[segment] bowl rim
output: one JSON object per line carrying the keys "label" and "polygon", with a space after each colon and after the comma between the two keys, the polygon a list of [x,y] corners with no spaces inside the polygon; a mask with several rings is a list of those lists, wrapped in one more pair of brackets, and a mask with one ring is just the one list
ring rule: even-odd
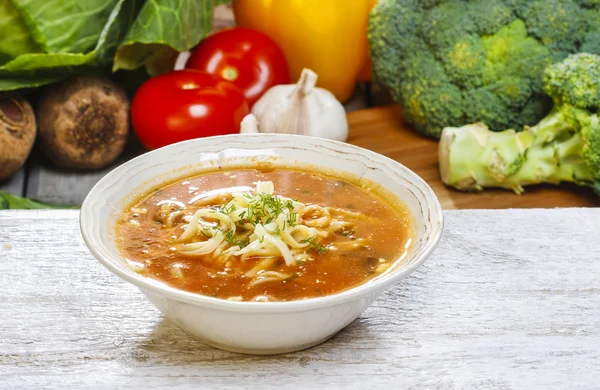
{"label": "bowl rim", "polygon": [[[333,306],[349,302],[374,293],[378,294],[391,285],[396,283],[412,273],[423,264],[437,246],[444,230],[444,214],[438,198],[429,185],[417,174],[402,164],[388,157],[365,148],[344,142],[323,138],[300,135],[260,133],[256,134],[230,134],[193,139],[179,142],[143,153],[114,168],[98,181],[87,194],[80,209],[79,220],[81,234],[88,249],[101,264],[115,275],[139,288],[143,293],[147,291],[163,297],[197,306],[210,307],[226,311],[241,312],[266,313],[297,312]],[[107,256],[98,250],[92,239],[91,220],[86,219],[87,215],[94,215],[89,211],[92,198],[96,195],[96,189],[113,176],[128,169],[130,165],[141,160],[150,158],[155,152],[176,149],[188,144],[202,143],[206,140],[241,138],[251,138],[258,137],[297,140],[302,137],[352,149],[362,154],[367,154],[402,168],[407,175],[409,181],[421,184],[434,202],[426,202],[430,213],[437,215],[439,222],[433,230],[422,252],[410,265],[395,273],[390,273],[334,294],[324,296],[288,301],[264,302],[232,301],[177,289],[154,279],[140,275],[131,270],[124,271],[113,263],[124,261],[123,257]]]}

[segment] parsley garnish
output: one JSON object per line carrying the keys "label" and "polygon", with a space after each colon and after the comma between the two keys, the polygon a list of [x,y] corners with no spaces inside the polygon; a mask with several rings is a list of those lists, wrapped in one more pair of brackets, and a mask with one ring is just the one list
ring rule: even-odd
{"label": "parsley garnish", "polygon": [[[284,200],[278,196],[269,194],[257,193],[249,197],[244,194],[247,198],[251,199],[246,211],[241,212],[239,216],[241,220],[246,221],[255,226],[258,224],[266,225],[276,220],[280,214],[286,214],[286,223],[290,226],[295,226],[297,217],[295,213],[293,213],[294,203],[292,200]],[[279,234],[280,230],[276,232],[271,234]]]}
{"label": "parsley garnish", "polygon": [[225,241],[226,241],[233,246],[238,246],[241,248],[245,247],[247,245],[246,241],[242,240],[239,239],[236,235],[233,230],[228,230],[224,235]]}
{"label": "parsley garnish", "polygon": [[227,203],[229,204],[223,206],[219,208],[219,211],[227,215],[231,214],[232,212],[236,210],[235,204],[231,203]]}
{"label": "parsley garnish", "polygon": [[314,236],[306,239],[301,242],[304,243],[309,243],[312,248],[316,250],[319,254],[324,254],[329,252],[329,248],[326,247],[319,244],[315,242],[316,236]]}

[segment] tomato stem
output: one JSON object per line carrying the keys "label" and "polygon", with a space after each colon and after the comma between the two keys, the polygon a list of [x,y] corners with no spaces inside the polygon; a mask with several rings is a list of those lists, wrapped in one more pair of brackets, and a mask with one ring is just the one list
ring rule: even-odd
{"label": "tomato stem", "polygon": [[221,76],[225,79],[229,81],[232,81],[237,79],[239,75],[239,73],[237,69],[233,67],[229,66],[226,66],[221,73]]}

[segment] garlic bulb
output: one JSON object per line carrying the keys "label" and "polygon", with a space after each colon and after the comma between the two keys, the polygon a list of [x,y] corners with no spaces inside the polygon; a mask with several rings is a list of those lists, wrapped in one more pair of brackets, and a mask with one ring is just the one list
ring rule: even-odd
{"label": "garlic bulb", "polygon": [[[279,85],[270,88],[255,104],[252,109],[252,113],[258,122],[258,128],[260,133],[274,133],[295,134],[326,138],[341,141],[346,141],[348,134],[348,125],[345,110],[341,103],[336,99],[332,93],[322,88],[315,87],[317,80],[317,74],[309,69],[303,69],[300,79],[297,84]],[[244,132],[249,132],[250,125]]]}

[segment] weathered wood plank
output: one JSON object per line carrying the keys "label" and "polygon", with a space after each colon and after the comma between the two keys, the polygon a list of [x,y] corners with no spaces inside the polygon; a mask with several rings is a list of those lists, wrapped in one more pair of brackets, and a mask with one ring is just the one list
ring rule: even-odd
{"label": "weathered wood plank", "polygon": [[112,275],[93,259],[80,239],[76,211],[0,211],[0,365],[0,388],[154,388],[315,388],[374,389],[383,388],[488,389],[595,389],[600,381],[600,245],[595,238],[600,230],[600,208],[588,209],[469,211],[447,211],[444,236],[431,259],[402,283],[394,286],[355,322],[326,343],[303,352],[268,357],[245,356],[216,350],[192,339],[162,317],[135,288]]}
{"label": "weathered wood plank", "polygon": [[30,175],[25,192],[26,196],[48,202],[72,205],[80,205],[90,189],[106,174],[111,170],[115,168],[118,164],[114,164],[105,169],[87,172],[71,171],[56,167],[50,162],[45,159],[32,161]]}
{"label": "weathered wood plank", "polygon": [[22,168],[7,180],[0,183],[0,191],[4,191],[14,195],[23,196],[25,189],[25,168]]}
{"label": "weathered wood plank", "polygon": [[72,205],[80,205],[83,201],[93,186],[105,175],[117,166],[146,151],[132,131],[126,150],[114,163],[103,169],[91,171],[83,171],[59,168],[47,159],[42,153],[38,153],[29,163],[29,173],[25,191],[26,196],[32,198],[48,202]]}

